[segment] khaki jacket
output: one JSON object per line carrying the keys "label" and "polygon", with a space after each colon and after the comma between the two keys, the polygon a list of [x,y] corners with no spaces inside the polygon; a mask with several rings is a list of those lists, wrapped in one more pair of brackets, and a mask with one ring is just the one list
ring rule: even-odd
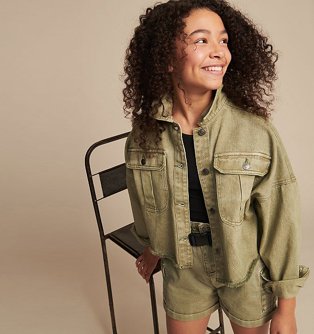
{"label": "khaki jacket", "polygon": [[[193,133],[197,168],[209,219],[216,266],[216,280],[230,287],[238,287],[246,282],[260,256],[268,269],[266,275],[266,287],[279,297],[290,298],[295,296],[309,274],[308,267],[299,266],[298,258],[300,219],[297,183],[286,153],[277,132],[269,121],[244,111],[233,105],[220,88],[216,93],[212,104]],[[191,230],[190,223],[187,164],[180,126],[172,118],[172,103],[165,98],[155,117],[164,124],[165,129],[158,147],[145,152],[135,143],[132,131],[126,141],[125,156],[127,171],[127,182],[134,219],[134,232],[143,245],[148,245],[157,256],[170,258],[180,268],[190,268],[192,264],[192,248],[189,243],[188,236]]]}

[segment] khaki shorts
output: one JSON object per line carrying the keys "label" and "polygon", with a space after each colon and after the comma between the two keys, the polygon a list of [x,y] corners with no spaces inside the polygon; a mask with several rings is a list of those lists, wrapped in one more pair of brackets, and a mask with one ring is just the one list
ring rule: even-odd
{"label": "khaki shorts", "polygon": [[[220,283],[215,280],[215,266],[213,260],[212,246],[207,245],[202,246],[193,247],[193,267],[188,269],[180,269],[176,268],[171,260],[167,259],[162,259],[161,263],[163,276],[163,285],[164,307],[168,316],[177,320],[196,320],[208,316],[216,310],[217,310],[220,304],[226,314],[232,322],[247,328],[257,327],[262,325],[271,319],[273,314],[276,309],[276,297],[272,294],[264,290],[263,286],[265,282],[261,274],[265,270],[265,266],[262,261],[258,261],[252,274],[248,281],[243,286],[236,288],[229,288]],[[204,229],[204,223],[192,223],[192,229],[194,233],[201,224]]]}

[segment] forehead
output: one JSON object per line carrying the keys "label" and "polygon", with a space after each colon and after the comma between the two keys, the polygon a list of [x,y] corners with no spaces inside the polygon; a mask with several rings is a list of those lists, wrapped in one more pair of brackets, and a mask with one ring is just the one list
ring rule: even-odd
{"label": "forehead", "polygon": [[191,34],[193,31],[198,30],[221,31],[224,30],[224,25],[219,15],[216,13],[205,8],[203,9],[196,9],[191,11],[188,17],[184,19],[184,23],[186,24],[184,31],[187,35]]}

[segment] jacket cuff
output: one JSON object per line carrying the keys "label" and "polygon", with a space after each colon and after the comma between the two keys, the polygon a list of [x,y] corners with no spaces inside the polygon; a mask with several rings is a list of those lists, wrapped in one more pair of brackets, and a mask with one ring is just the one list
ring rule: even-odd
{"label": "jacket cuff", "polygon": [[302,265],[300,266],[299,267],[299,277],[295,279],[291,279],[278,281],[271,281],[267,278],[263,277],[267,282],[265,283],[264,288],[268,291],[272,293],[276,296],[280,298],[284,298],[287,299],[295,297],[298,293],[300,288],[303,287],[304,284],[309,275],[310,271],[308,267]]}
{"label": "jacket cuff", "polygon": [[140,244],[146,247],[146,246],[150,246],[150,242],[149,238],[145,238],[139,235],[136,230],[135,225],[133,224],[130,229],[133,234],[137,240]]}

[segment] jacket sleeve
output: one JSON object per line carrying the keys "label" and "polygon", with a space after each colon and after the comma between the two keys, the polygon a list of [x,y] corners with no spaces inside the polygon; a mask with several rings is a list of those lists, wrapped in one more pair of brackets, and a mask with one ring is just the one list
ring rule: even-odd
{"label": "jacket sleeve", "polygon": [[299,244],[300,222],[300,210],[298,189],[296,179],[292,171],[286,152],[275,129],[272,128],[272,152],[270,169],[268,173],[256,188],[255,206],[258,218],[258,222],[260,227],[260,242],[259,247],[260,255],[262,259],[269,271],[268,275],[263,278],[267,281],[264,287],[278,297],[283,298],[291,298],[295,297],[309,275],[309,270],[306,266],[299,265]]}
{"label": "jacket sleeve", "polygon": [[126,174],[126,182],[130,200],[132,211],[133,213],[134,223],[131,230],[135,236],[138,241],[144,246],[150,246],[150,242],[148,234],[146,227],[144,215],[143,213],[144,203],[141,203],[139,194],[135,184],[134,175],[134,171],[128,167],[128,147],[130,140],[131,135],[132,137],[132,131],[127,140],[125,147]]}

